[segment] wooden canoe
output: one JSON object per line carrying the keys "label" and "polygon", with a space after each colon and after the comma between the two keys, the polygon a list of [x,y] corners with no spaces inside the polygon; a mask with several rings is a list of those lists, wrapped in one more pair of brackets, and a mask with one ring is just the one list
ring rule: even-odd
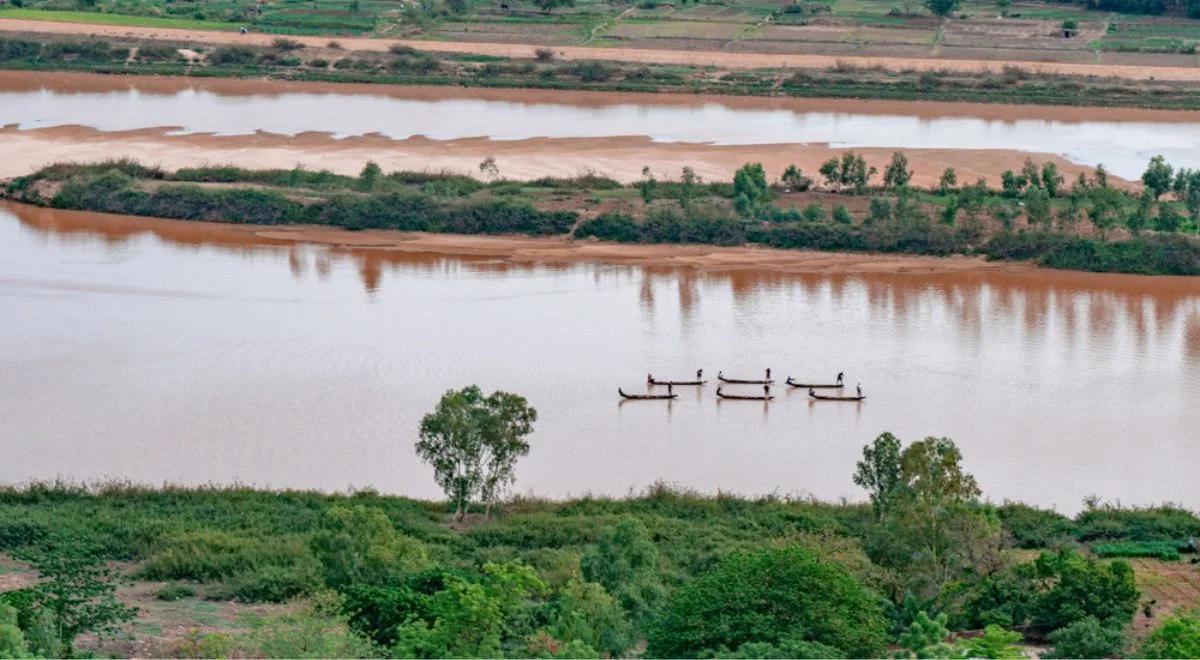
{"label": "wooden canoe", "polygon": [[725,394],[719,386],[716,392],[718,397],[723,399],[744,400],[749,400],[768,401],[773,399],[774,395],[739,395]]}
{"label": "wooden canoe", "polygon": [[648,379],[649,385],[665,386],[669,385],[674,386],[701,386],[707,383],[707,380],[666,380]]}
{"label": "wooden canoe", "polygon": [[788,377],[785,382],[786,385],[794,388],[817,389],[840,389],[844,388],[844,384],[840,383],[822,384],[808,384],[795,382],[791,377]]}
{"label": "wooden canoe", "polygon": [[622,388],[618,388],[619,393],[624,399],[637,400],[660,400],[673,399],[679,396],[674,393],[666,394],[628,394],[624,392]]}
{"label": "wooden canoe", "polygon": [[865,399],[865,395],[859,396],[831,396],[818,394],[810,390],[809,395],[811,398],[819,400],[840,401],[861,401]]}
{"label": "wooden canoe", "polygon": [[718,380],[724,383],[733,384],[748,384],[767,385],[775,383],[774,379],[740,379],[726,378],[720,372],[718,375]]}

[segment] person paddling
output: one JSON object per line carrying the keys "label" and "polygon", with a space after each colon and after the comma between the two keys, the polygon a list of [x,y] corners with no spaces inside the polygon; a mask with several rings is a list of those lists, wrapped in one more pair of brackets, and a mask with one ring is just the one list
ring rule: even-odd
{"label": "person paddling", "polygon": [[696,373],[696,379],[697,381],[702,380],[703,369],[699,369]]}
{"label": "person paddling", "polygon": [[863,397],[861,383],[856,384],[857,396],[861,398]]}
{"label": "person paddling", "polygon": [[771,380],[771,369],[767,368],[765,372],[766,377],[765,380]]}
{"label": "person paddling", "polygon": [[652,374],[648,373],[647,378],[647,383],[649,384],[653,384],[654,380]]}
{"label": "person paddling", "polygon": [[667,384],[668,390],[668,394],[669,396],[673,396],[673,385],[669,383]]}
{"label": "person paddling", "polygon": [[837,375],[836,382],[839,386],[843,384],[844,373],[840,371]]}

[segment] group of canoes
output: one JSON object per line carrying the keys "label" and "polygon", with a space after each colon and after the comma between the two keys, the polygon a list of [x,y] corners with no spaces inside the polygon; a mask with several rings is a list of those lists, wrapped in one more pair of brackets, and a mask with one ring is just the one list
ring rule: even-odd
{"label": "group of canoes", "polygon": [[[717,379],[720,383],[715,393],[719,399],[772,401],[771,386],[775,383],[769,367],[762,378],[752,379],[724,377],[723,372],[718,372]],[[808,390],[808,396],[816,400],[841,401],[861,401],[865,399],[861,384],[856,385],[855,395],[842,395],[840,391],[844,389],[844,373],[838,373],[834,383],[807,383],[799,382],[789,376],[784,382],[790,388]],[[678,397],[674,387],[695,386],[704,386],[708,381],[703,378],[703,369],[696,371],[695,379],[661,380],[654,378],[652,374],[647,374],[647,386],[652,387],[666,386],[666,393],[658,392],[643,394],[628,394],[618,387],[618,392],[623,399],[638,400],[670,400]],[[723,390],[725,384],[734,385],[762,385],[762,394],[738,393],[728,393]],[[838,390],[837,394],[817,394],[817,389]]]}

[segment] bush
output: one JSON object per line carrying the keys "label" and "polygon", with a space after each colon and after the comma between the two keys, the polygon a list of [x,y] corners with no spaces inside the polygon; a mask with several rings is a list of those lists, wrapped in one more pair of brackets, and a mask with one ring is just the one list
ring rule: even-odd
{"label": "bush", "polygon": [[535,56],[538,61],[546,62],[552,60],[554,57],[554,51],[549,48],[537,48],[535,51]]}
{"label": "bush", "polygon": [[312,593],[320,586],[320,581],[314,564],[308,563],[294,566],[265,565],[239,574],[229,581],[228,587],[233,597],[244,602],[283,602]]}
{"label": "bush", "polygon": [[253,63],[257,58],[257,53],[255,49],[245,46],[223,46],[215,49],[206,57],[211,63],[219,65],[245,65]]}
{"label": "bush", "polygon": [[281,38],[275,38],[272,42],[272,47],[278,50],[287,51],[300,49],[304,47],[302,43],[293,39]]}
{"label": "bush", "polygon": [[137,47],[137,59],[143,61],[166,62],[181,60],[183,57],[176,49],[168,45],[156,44],[143,44]]}
{"label": "bush", "polygon": [[585,61],[574,64],[569,71],[574,75],[578,76],[582,82],[587,82],[591,83],[608,81],[612,76],[614,72],[613,68],[601,62],[595,61]]}
{"label": "bush", "polygon": [[30,60],[38,58],[42,50],[41,44],[37,42],[18,39],[0,39],[0,61],[23,60]]}
{"label": "bush", "polygon": [[1049,639],[1054,645],[1052,653],[1042,657],[1061,658],[1103,658],[1118,655],[1122,651],[1125,644],[1124,634],[1120,628],[1114,625],[1105,625],[1093,616],[1079,620],[1051,633]]}
{"label": "bush", "polygon": [[730,556],[719,564],[716,569],[680,587],[671,598],[660,620],[649,636],[648,653],[661,657],[692,657],[739,649],[748,642],[769,644],[813,642],[838,649],[851,657],[876,657],[887,648],[889,622],[883,611],[882,598],[864,586],[839,565],[822,560],[808,550],[793,546]]}
{"label": "bush", "polygon": [[628,215],[616,212],[607,212],[581,224],[575,232],[575,236],[581,238],[591,237],[620,242],[634,243],[640,241],[640,232],[639,227],[634,218]]}
{"label": "bush", "polygon": [[156,594],[156,599],[164,601],[172,602],[188,598],[195,597],[196,593],[195,589],[186,585],[174,583],[163,586]]}
{"label": "bush", "polygon": [[1047,548],[1057,546],[1074,535],[1074,525],[1070,519],[1063,515],[1054,511],[1035,508],[1024,504],[1014,503],[1007,503],[997,508],[997,512],[1005,529],[1010,532],[1017,546],[1023,548]]}
{"label": "bush", "polygon": [[1177,614],[1167,618],[1147,636],[1137,653],[1137,657],[1148,658],[1200,658],[1200,612],[1193,611]]}

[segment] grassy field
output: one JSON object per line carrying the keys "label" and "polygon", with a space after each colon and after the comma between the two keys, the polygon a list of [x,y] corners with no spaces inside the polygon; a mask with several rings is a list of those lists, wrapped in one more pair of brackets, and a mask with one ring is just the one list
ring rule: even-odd
{"label": "grassy field", "polygon": [[[734,0],[718,3],[644,2],[633,4],[603,0],[579,0],[576,5],[546,13],[526,2],[501,3],[481,0],[432,0],[421,5],[405,5],[383,0],[289,0],[251,5],[229,0],[98,0],[93,4],[65,5],[63,0],[22,0],[23,7],[0,9],[0,17],[158,27],[229,30],[243,27],[269,33],[305,35],[368,35],[487,42],[778,53],[851,54],[1010,60],[1023,52],[1026,59],[1069,62],[1147,63],[1146,56],[1194,56],[1200,22],[1179,15],[1145,16],[1090,10],[1082,5],[1025,1],[1014,3],[1003,12],[987,0],[966,0],[953,17],[943,21],[934,17],[916,0],[825,0],[795,4],[790,0]],[[1060,24],[1067,19],[1080,23],[1080,34],[1068,39],[1061,36]],[[943,39],[958,32],[971,35],[966,40]],[[1163,60],[1170,65],[1196,63],[1178,58]]]}

